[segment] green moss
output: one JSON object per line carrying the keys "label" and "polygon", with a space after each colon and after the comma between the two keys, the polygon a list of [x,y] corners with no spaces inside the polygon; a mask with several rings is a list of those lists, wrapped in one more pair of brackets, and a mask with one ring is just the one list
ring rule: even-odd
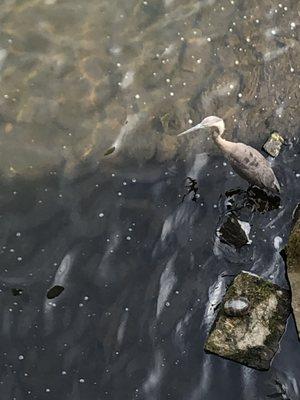
{"label": "green moss", "polygon": [[261,279],[249,274],[243,273],[236,277],[233,283],[229,288],[224,299],[226,301],[234,297],[239,296],[243,296],[247,297],[253,308],[259,303],[267,299],[270,295],[275,293],[274,285],[270,282]]}
{"label": "green moss", "polygon": [[289,238],[289,239],[288,243],[286,247],[287,259],[288,268],[291,269],[300,268],[300,220],[299,218],[293,229]]}

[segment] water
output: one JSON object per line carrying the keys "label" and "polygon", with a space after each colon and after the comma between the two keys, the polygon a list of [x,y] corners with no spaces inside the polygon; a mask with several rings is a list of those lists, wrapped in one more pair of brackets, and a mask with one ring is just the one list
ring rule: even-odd
{"label": "water", "polygon": [[[266,399],[268,395],[279,391],[276,378],[290,399],[298,399],[300,362],[297,334],[291,316],[279,350],[269,372],[259,372],[203,352],[204,342],[215,315],[214,310],[233,274],[247,269],[286,287],[284,263],[279,253],[286,243],[293,210],[299,200],[299,119],[297,94],[299,90],[299,56],[297,3],[223,1],[131,1],[3,0],[0,6],[0,51],[1,207],[1,358],[0,394],[3,399],[182,399]],[[225,118],[228,139],[252,144],[259,149],[273,129],[282,133],[290,142],[272,164],[283,187],[281,208],[263,214],[241,215],[241,220],[250,223],[250,243],[237,252],[216,240],[216,230],[224,212],[224,191],[247,186],[231,169],[205,134],[177,139],[175,135],[208,114]],[[187,196],[182,204],[186,175],[198,179],[200,197],[195,203]],[[47,299],[47,290],[55,285],[66,288],[56,299]],[[118,149],[109,156],[103,154],[115,143]],[[14,297],[11,289],[22,289],[22,294]]]}

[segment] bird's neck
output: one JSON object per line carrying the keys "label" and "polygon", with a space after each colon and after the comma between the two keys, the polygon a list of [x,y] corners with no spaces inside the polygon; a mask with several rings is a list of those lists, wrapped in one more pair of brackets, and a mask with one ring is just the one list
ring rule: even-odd
{"label": "bird's neck", "polygon": [[223,120],[219,120],[221,121],[216,122],[214,126],[217,130],[219,135],[222,136],[225,130],[225,125]]}
{"label": "bird's neck", "polygon": [[216,144],[221,150],[223,152],[227,153],[232,151],[233,150],[232,148],[234,144],[233,142],[228,141],[222,137],[224,130],[217,128],[217,131],[214,131],[212,134],[213,139]]}

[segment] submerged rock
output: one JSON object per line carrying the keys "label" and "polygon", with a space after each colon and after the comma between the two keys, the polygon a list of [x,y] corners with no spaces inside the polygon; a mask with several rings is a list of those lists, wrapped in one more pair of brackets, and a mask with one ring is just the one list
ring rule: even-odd
{"label": "submerged rock", "polygon": [[263,148],[267,153],[273,157],[277,157],[279,154],[284,141],[283,137],[278,133],[277,132],[273,132],[270,137],[264,145]]}
{"label": "submerged rock", "polygon": [[296,211],[295,215],[297,218],[293,228],[290,235],[286,248],[286,252],[287,272],[290,283],[292,294],[292,307],[296,323],[299,339],[300,337],[300,217]]}
{"label": "submerged rock", "polygon": [[245,245],[251,243],[249,239],[248,235],[250,231],[250,225],[246,222],[238,220],[234,215],[229,215],[225,220],[221,226],[217,231],[217,236],[220,238],[221,242],[231,245],[237,248],[240,248]]}
{"label": "submerged rock", "polygon": [[[266,370],[270,367],[270,363],[279,346],[279,340],[284,332],[287,319],[290,313],[290,292],[284,289],[251,273],[242,271],[234,280],[225,294],[224,301],[209,335],[205,345],[205,350],[218,355],[235,361],[250,367],[261,370]],[[249,303],[249,308],[245,314],[236,316],[227,316],[225,305],[237,299],[245,298]]]}

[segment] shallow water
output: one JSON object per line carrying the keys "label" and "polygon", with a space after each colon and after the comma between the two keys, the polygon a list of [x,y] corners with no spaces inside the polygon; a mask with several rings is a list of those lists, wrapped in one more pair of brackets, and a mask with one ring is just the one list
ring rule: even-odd
{"label": "shallow water", "polygon": [[[249,270],[286,287],[284,263],[279,253],[286,243],[291,224],[292,213],[300,198],[298,75],[299,55],[297,3],[223,1],[130,1],[4,0],[0,6],[0,50],[1,208],[1,359],[0,394],[3,399],[181,399],[264,399],[278,391],[276,379],[281,382],[288,398],[299,399],[300,356],[297,351],[299,344],[292,316],[270,371],[262,373],[203,352],[204,342],[214,318],[217,305],[233,275],[243,270]],[[237,251],[217,240],[216,230],[224,214],[226,190],[248,187],[232,170],[204,134],[178,140],[175,135],[207,114],[216,114],[225,118],[228,138],[252,144],[259,150],[271,131],[277,130],[287,138],[289,143],[272,163],[283,189],[280,208],[266,213],[240,212],[240,220],[250,223],[250,244]],[[186,175],[198,180],[200,197],[194,203],[189,196],[182,203]],[[66,288],[56,299],[47,299],[47,290],[55,285]],[[115,143],[118,149],[110,156],[104,157],[104,152]],[[12,288],[23,290],[19,296],[13,296]]]}

